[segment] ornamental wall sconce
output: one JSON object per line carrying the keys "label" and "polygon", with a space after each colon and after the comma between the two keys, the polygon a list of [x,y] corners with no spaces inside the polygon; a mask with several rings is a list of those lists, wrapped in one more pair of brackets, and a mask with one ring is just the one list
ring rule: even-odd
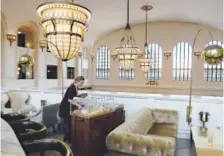
{"label": "ornamental wall sconce", "polygon": [[47,43],[42,41],[41,42],[40,40],[39,45],[43,53],[43,49],[46,48],[47,48]]}
{"label": "ornamental wall sconce", "polygon": [[12,44],[15,40],[16,42],[16,35],[11,34],[7,34],[7,36],[6,36],[8,41],[10,42],[10,46],[12,46]]}
{"label": "ornamental wall sconce", "polygon": [[151,81],[147,81],[146,84],[147,85],[159,85],[159,83],[158,82],[154,80],[149,80]]}
{"label": "ornamental wall sconce", "polygon": [[196,51],[195,53],[194,51],[194,56],[197,56],[198,60],[199,59],[201,55],[201,51]]}
{"label": "ornamental wall sconce", "polygon": [[171,52],[164,52],[164,56],[166,57],[167,61],[168,59],[171,55]]}

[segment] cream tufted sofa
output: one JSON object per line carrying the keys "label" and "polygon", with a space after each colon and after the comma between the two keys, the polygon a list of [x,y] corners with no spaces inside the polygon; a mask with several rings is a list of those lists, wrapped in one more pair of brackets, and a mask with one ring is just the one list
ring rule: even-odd
{"label": "cream tufted sofa", "polygon": [[176,140],[177,132],[178,114],[176,111],[170,110],[143,108],[121,125],[115,129],[107,136],[106,141],[106,145],[109,151],[105,156],[174,156],[175,152]]}
{"label": "cream tufted sofa", "polygon": [[[29,93],[25,92],[15,91],[10,91],[8,92],[9,102],[9,106],[6,106],[6,104],[3,104],[2,109],[3,107],[3,111],[11,112],[13,109],[16,109],[20,111],[20,113],[24,114],[28,114],[31,111],[36,111],[36,108],[31,104],[30,103],[30,97]],[[9,111],[10,109],[11,111]]]}

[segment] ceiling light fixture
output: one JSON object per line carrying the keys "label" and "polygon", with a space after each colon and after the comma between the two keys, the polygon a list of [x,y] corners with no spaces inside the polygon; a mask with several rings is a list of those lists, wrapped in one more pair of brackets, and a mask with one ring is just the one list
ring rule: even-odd
{"label": "ceiling light fixture", "polygon": [[[81,45],[81,43],[84,39],[84,35],[87,30],[88,24],[91,17],[91,11],[85,7],[74,3],[75,2],[69,0],[67,1],[62,1],[47,2],[38,6],[37,11],[39,15],[42,19],[41,24],[44,29],[46,40],[41,41],[42,45],[40,46],[45,47],[43,42],[47,43],[48,46],[52,54],[62,61],[67,61],[75,57],[79,57],[79,52]],[[63,80],[64,78],[62,73],[61,75],[62,85],[62,97],[64,94],[64,84]],[[64,66],[62,62],[62,67]],[[62,69],[63,74],[63,68]]]}
{"label": "ceiling light fixture", "polygon": [[148,18],[148,11],[149,11],[153,9],[153,6],[149,5],[145,5],[141,7],[142,10],[146,12],[145,23],[145,42],[144,46],[145,52],[145,58],[143,53],[142,59],[141,57],[139,60],[140,64],[140,66],[141,70],[146,73],[147,72],[149,71],[151,64],[151,59],[149,59],[147,58],[148,54],[148,45],[147,40],[148,30],[147,26]]}
{"label": "ceiling light fixture", "polygon": [[127,0],[127,22],[126,26],[124,30],[124,35],[121,39],[120,42],[121,46],[115,49],[115,53],[117,56],[119,60],[121,69],[125,70],[129,70],[134,69],[134,64],[136,59],[141,55],[142,55],[138,47],[137,46],[135,39],[132,33],[131,28],[129,21],[129,0]]}
{"label": "ceiling light fixture", "polygon": [[57,58],[63,61],[67,61],[77,56],[77,52],[78,53],[80,49],[81,43],[84,37],[84,33],[86,32],[88,22],[89,22],[91,15],[91,14],[90,10],[80,5],[76,4],[72,1],[73,2],[69,2],[60,1],[62,2],[55,1],[57,2],[47,2],[38,6],[37,11],[42,20],[41,19],[41,24],[44,29],[46,40],[42,41],[47,43],[50,50]]}

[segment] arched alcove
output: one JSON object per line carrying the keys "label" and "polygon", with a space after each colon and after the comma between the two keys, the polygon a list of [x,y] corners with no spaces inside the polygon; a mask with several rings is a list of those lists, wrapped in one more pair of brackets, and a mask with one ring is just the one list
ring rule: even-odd
{"label": "arched alcove", "polygon": [[22,67],[18,61],[17,68],[17,79],[35,79],[36,77],[37,68],[38,62],[39,41],[39,38],[40,34],[38,24],[32,21],[27,21],[29,22],[24,22],[24,23],[18,26],[17,33],[17,53],[18,51],[17,57],[17,61],[22,55],[27,54],[33,57],[34,62],[33,66],[26,67]]}

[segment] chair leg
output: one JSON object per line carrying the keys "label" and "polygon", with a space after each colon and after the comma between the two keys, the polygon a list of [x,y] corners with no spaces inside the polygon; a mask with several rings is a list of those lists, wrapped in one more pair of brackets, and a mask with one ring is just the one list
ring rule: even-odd
{"label": "chair leg", "polygon": [[54,133],[56,133],[56,130],[54,125],[52,128]]}
{"label": "chair leg", "polygon": [[60,133],[61,131],[61,127],[59,122],[57,125],[56,123],[56,128]]}

